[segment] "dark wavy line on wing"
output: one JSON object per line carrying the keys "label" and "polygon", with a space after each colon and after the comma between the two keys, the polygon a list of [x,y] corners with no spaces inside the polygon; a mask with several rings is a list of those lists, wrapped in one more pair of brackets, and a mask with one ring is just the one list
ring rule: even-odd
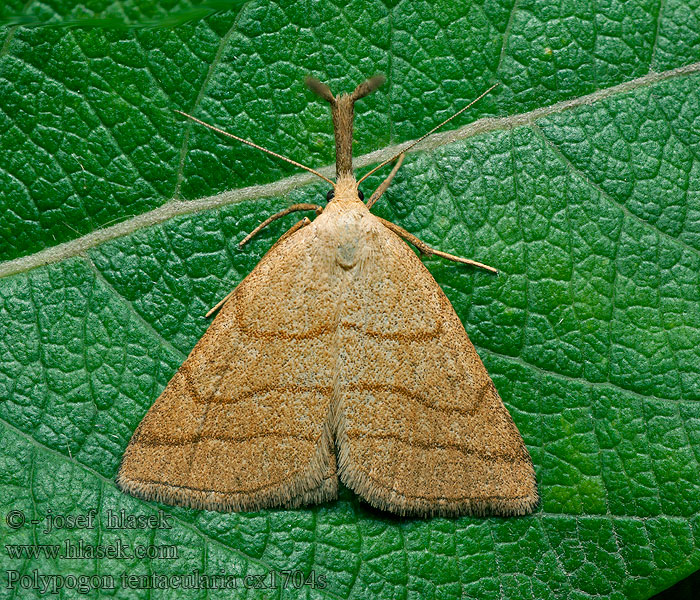
{"label": "dark wavy line on wing", "polygon": [[440,337],[443,330],[442,324],[439,320],[437,326],[434,330],[399,332],[386,332],[369,329],[364,326],[346,322],[342,322],[336,325],[325,323],[302,332],[294,332],[278,330],[271,330],[263,331],[244,326],[241,322],[240,315],[236,312],[236,321],[239,331],[250,337],[261,339],[290,339],[294,340],[311,339],[327,334],[333,334],[337,328],[355,330],[367,336],[387,340],[414,341],[425,341]]}
{"label": "dark wavy line on wing", "polygon": [[[402,386],[386,384],[361,384],[350,385],[345,388],[345,392],[389,392],[410,399],[429,409],[445,414],[455,412],[464,416],[472,416],[477,412],[487,391],[493,387],[493,382],[489,381],[477,391],[477,396],[473,404],[473,408],[469,410],[462,409],[456,406],[445,408],[435,406],[433,402],[417,392],[413,392]],[[234,404],[254,397],[273,392],[283,392],[289,394],[295,394],[317,392],[329,397],[333,394],[333,388],[329,386],[319,386],[271,385],[249,390],[236,397],[222,397],[221,395],[215,400],[211,398],[202,400],[194,389],[191,390],[196,403],[207,404]],[[183,373],[189,389],[193,387],[191,382],[187,381],[187,375]]]}
{"label": "dark wavy line on wing", "polygon": [[172,437],[160,439],[156,436],[141,437],[138,441],[138,445],[149,447],[182,447],[201,442],[214,440],[232,443],[241,443],[257,439],[275,438],[280,439],[290,439],[315,443],[319,442],[321,436],[314,436],[295,434],[285,434],[274,432],[268,432],[243,436],[207,435],[195,434],[175,440]]}
{"label": "dark wavy line on wing", "polygon": [[490,380],[477,391],[477,396],[471,410],[462,409],[455,406],[448,408],[437,407],[427,398],[402,386],[386,384],[372,384],[364,383],[348,386],[348,391],[365,391],[369,392],[376,391],[393,393],[404,397],[414,401],[427,408],[446,414],[450,412],[456,412],[464,416],[473,416],[479,408],[487,391],[494,386]]}
{"label": "dark wavy line on wing", "polygon": [[478,448],[472,448],[462,444],[443,442],[426,442],[415,440],[409,440],[402,437],[397,434],[384,433],[380,434],[368,433],[359,433],[353,435],[346,433],[349,440],[366,438],[386,441],[387,440],[393,440],[410,446],[414,448],[420,448],[426,450],[454,450],[459,452],[465,456],[475,456],[489,462],[505,462],[511,464],[524,462],[524,457],[521,455],[509,455],[505,453],[480,451]]}

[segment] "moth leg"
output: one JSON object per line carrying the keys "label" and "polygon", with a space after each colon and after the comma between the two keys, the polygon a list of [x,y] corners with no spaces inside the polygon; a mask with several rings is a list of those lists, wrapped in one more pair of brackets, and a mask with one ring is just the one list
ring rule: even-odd
{"label": "moth leg", "polygon": [[245,244],[265,227],[274,221],[291,213],[297,211],[314,210],[318,216],[324,209],[319,205],[303,203],[304,204],[295,204],[269,217],[259,225],[250,233],[245,238],[239,242],[239,248]]}
{"label": "moth leg", "polygon": [[449,254],[432,248],[415,236],[399,226],[384,219],[377,217],[386,227],[402,238],[416,247],[422,254],[429,255],[435,255],[456,262],[470,265],[484,269],[496,274],[499,272],[493,267],[468,259]]}
{"label": "moth leg", "polygon": [[273,245],[270,249],[271,250],[279,244],[284,240],[303,227],[311,223],[311,221],[308,217],[304,217],[284,233]]}
{"label": "moth leg", "polygon": [[404,158],[404,154],[403,153],[398,156],[397,160],[391,171],[387,177],[384,181],[371,196],[367,203],[367,208],[370,209],[376,202],[386,190],[389,186],[395,175],[402,163]]}
{"label": "moth leg", "polygon": [[[283,240],[303,227],[311,223],[310,219],[304,216],[304,218],[291,227],[288,231],[283,234],[272,247],[273,248]],[[232,291],[215,306],[206,313],[205,318],[209,318],[213,314],[232,296],[235,291],[235,287]]]}

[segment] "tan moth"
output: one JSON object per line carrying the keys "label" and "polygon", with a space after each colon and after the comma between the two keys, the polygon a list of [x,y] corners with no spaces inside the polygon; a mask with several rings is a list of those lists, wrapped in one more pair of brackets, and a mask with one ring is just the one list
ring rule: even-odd
{"label": "tan moth", "polygon": [[307,78],[308,87],[331,104],[336,144],[336,182],[315,171],[188,116],[209,127],[313,172],[333,185],[326,207],[300,203],[269,218],[242,241],[241,245],[271,221],[296,210],[315,210],[315,220],[304,218],[282,236],[249,274],[216,308],[218,315],[141,422],[126,450],[116,479],[121,490],[142,498],[208,510],[245,511],[274,507],[294,507],[336,499],[339,480],[373,506],[405,516],[518,515],[531,513],[539,502],[533,464],[521,436],[445,294],[404,239],[423,252],[495,271],[492,267],[434,250],[401,228],[372,214],[369,209],[387,188],[403,159],[403,152],[370,171],[397,160],[389,176],[365,204],[352,170],[352,139],[354,103],[384,83],[379,75],[358,86],[353,93],[333,96],[327,85]]}

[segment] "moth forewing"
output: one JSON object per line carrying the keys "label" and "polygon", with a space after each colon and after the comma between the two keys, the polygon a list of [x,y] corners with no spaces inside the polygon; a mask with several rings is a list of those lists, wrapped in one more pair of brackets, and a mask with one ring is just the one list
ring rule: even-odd
{"label": "moth forewing", "polygon": [[[335,359],[332,346],[336,282],[321,273],[326,269],[323,255],[314,251],[314,222],[273,247],[226,301],[213,322],[138,427],[124,455],[117,480],[121,488],[144,499],[213,510],[254,510],[275,506],[298,506],[304,501],[321,502],[335,498],[337,489],[336,464],[328,418],[332,396]],[[302,312],[298,307],[301,299],[308,300]]]}
{"label": "moth forewing", "polygon": [[[353,172],[351,152],[354,102],[380,86],[384,78],[375,77],[357,87],[353,93],[334,97],[328,86],[309,78],[309,87],[330,103],[336,138],[336,182],[332,182],[320,173],[235,136],[230,136],[320,175],[334,186],[325,209],[313,204],[297,204],[269,218],[263,225],[294,210],[315,210],[317,219],[299,221],[273,246],[253,270],[213,311],[221,307],[214,321],[138,426],[125,452],[116,481],[122,490],[149,500],[222,511],[254,510],[275,506],[292,507],[335,499],[339,479],[373,506],[405,516],[520,515],[533,512],[539,501],[533,464],[520,435],[448,299],[404,239],[423,252],[496,271],[491,267],[432,249],[406,231],[371,214],[361,198]],[[388,186],[403,158],[403,150],[393,171],[368,202],[371,207]]]}

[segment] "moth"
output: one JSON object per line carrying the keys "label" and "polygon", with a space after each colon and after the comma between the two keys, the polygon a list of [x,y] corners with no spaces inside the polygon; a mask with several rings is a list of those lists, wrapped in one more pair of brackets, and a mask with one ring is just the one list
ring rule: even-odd
{"label": "moth", "polygon": [[339,480],[372,506],[404,516],[521,515],[533,512],[539,501],[533,464],[522,438],[450,302],[406,240],[421,252],[492,270],[486,265],[435,250],[398,226],[372,214],[369,209],[386,190],[401,163],[404,151],[370,171],[396,160],[393,170],[366,203],[352,172],[352,141],[354,103],[380,86],[384,77],[376,76],[359,85],[352,93],[336,96],[318,80],[306,78],[310,89],[330,103],[336,143],[336,180],[191,117],[195,121],[317,174],[331,184],[326,206],[299,203],[265,220],[241,244],[274,219],[297,210],[315,210],[315,220],[303,219],[282,235],[248,276],[211,312],[220,309],[215,319],[138,426],[124,454],[116,480],[122,490],[140,498],[200,509],[223,511],[251,511],[274,507],[294,507],[336,499]]}

